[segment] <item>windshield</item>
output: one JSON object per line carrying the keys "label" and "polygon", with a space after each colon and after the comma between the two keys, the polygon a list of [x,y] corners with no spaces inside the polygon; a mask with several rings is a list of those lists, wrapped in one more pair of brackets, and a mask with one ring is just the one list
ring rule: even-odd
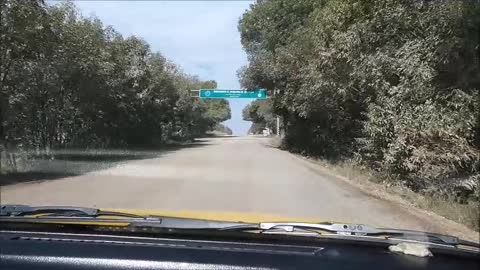
{"label": "windshield", "polygon": [[394,228],[447,234],[478,242],[480,158],[480,1],[454,0],[434,1],[394,0],[376,1],[352,0],[160,1],[41,1],[6,0],[0,2],[0,170],[1,205],[20,204],[35,207],[81,207],[142,214],[247,222],[337,222],[368,224],[369,228]]}

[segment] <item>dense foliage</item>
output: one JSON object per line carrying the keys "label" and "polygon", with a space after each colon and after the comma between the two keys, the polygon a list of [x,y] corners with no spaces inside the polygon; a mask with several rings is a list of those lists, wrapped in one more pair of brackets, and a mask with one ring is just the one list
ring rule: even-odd
{"label": "dense foliage", "polygon": [[[352,158],[380,173],[415,190],[427,191],[445,185],[464,183],[469,187],[478,185],[480,166],[480,1],[476,0],[384,0],[380,1],[364,0],[264,0],[255,2],[238,23],[243,45],[249,57],[249,65],[239,71],[240,80],[245,88],[263,87],[278,92],[273,98],[272,110],[282,117],[285,128],[284,145],[292,150],[335,160]],[[255,109],[244,117],[256,121]]]}
{"label": "dense foliage", "polygon": [[86,148],[139,147],[161,145],[171,140],[182,141],[188,140],[213,128],[219,123],[230,118],[229,102],[222,100],[202,101],[191,97],[190,90],[203,87],[216,88],[216,81],[204,81],[186,74],[160,54],[152,51],[146,42],[136,37],[124,37],[111,27],[106,27],[96,18],[83,18],[72,3],[48,6],[42,1],[0,0],[0,157],[5,157],[5,151],[32,149],[39,151],[63,148]]}
{"label": "dense foliage", "polygon": [[228,126],[224,126],[226,125],[220,123],[216,125],[213,131],[214,131],[214,135],[218,134],[219,135],[232,135],[233,133],[233,132]]}
{"label": "dense foliage", "polygon": [[243,120],[253,122],[248,132],[251,134],[260,134],[264,128],[269,128],[272,130],[276,130],[276,116],[273,111],[272,105],[270,100],[256,100],[249,104],[243,109],[242,114]]}

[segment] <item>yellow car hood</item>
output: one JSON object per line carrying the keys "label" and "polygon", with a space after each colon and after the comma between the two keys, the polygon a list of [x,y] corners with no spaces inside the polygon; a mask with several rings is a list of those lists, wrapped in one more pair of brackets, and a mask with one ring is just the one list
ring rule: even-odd
{"label": "yellow car hood", "polygon": [[[243,212],[204,211],[186,210],[175,211],[143,209],[129,209],[107,208],[100,208],[99,211],[132,214],[140,216],[155,216],[177,218],[185,218],[207,220],[215,221],[236,222],[256,223],[265,222],[300,222],[311,223],[334,222],[331,220],[298,217],[289,217],[265,213]],[[75,224],[94,225],[117,226],[128,226],[130,221],[128,217],[111,216],[105,215],[98,219],[87,219],[77,218],[57,220],[45,219],[34,219],[35,222],[46,223]],[[43,216],[41,214],[35,216]]]}
{"label": "yellow car hood", "polygon": [[296,217],[289,217],[264,213],[240,212],[207,211],[182,210],[178,211],[151,210],[145,209],[120,209],[102,208],[99,210],[108,211],[112,211],[132,214],[144,216],[159,216],[183,218],[189,218],[219,221],[238,222],[244,222],[255,223],[264,222],[287,221],[318,223],[319,222],[327,222],[330,220]]}

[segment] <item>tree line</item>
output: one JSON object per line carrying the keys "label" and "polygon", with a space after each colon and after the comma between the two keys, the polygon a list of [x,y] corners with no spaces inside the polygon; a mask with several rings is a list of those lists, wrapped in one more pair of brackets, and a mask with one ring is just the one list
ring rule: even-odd
{"label": "tree line", "polygon": [[272,130],[276,130],[276,116],[273,110],[272,103],[270,99],[266,100],[256,100],[252,102],[243,108],[242,112],[242,116],[243,120],[252,122],[251,126],[248,131],[249,134],[261,134],[264,129],[268,128]]}
{"label": "tree line", "polygon": [[197,77],[186,74],[176,65],[157,52],[153,51],[146,42],[135,36],[125,37],[109,26],[104,26],[98,18],[87,18],[82,16],[71,2],[55,5],[47,5],[44,1],[0,0],[0,156],[5,159],[7,151],[31,150],[42,151],[50,149],[81,148],[111,148],[157,146],[173,141],[185,141],[201,135],[221,122],[230,118],[230,107],[226,100],[213,100],[203,101],[191,97],[190,90],[202,88],[216,88],[216,81],[202,81]]}
{"label": "tree line", "polygon": [[478,202],[478,185],[480,170],[480,1],[476,0],[320,0],[257,0],[238,22],[242,44],[248,55],[249,64],[238,72],[240,80],[244,88],[268,88],[272,101],[258,101],[244,111],[244,118],[253,121],[255,125],[269,124],[273,115],[280,115],[284,126],[284,147],[293,151],[334,160],[352,160],[388,179],[417,191],[434,192],[440,187],[462,183],[472,190],[477,190],[476,197]]}

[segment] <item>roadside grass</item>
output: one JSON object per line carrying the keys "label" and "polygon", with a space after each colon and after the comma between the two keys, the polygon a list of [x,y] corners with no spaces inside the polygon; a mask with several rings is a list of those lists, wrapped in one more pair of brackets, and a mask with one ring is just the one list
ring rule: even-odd
{"label": "roadside grass", "polygon": [[399,197],[405,203],[410,204],[421,209],[433,212],[448,219],[464,225],[476,231],[480,231],[480,202],[476,201],[470,201],[465,204],[459,203],[452,199],[436,196],[420,194],[400,185],[396,185],[384,178],[379,177],[367,169],[360,167],[353,161],[346,161],[333,164],[333,163],[323,160],[309,158],[309,160],[348,180],[366,188],[376,196],[398,201]]}
{"label": "roadside grass", "polygon": [[[301,156],[319,167],[327,173],[340,177],[358,186],[373,196],[380,198],[398,202],[404,204],[411,205],[418,208],[435,213],[443,217],[464,225],[478,232],[480,231],[480,201],[470,201],[466,204],[462,204],[450,198],[421,194],[405,187],[394,183],[386,177],[382,177],[368,169],[358,165],[359,164],[352,160],[333,163],[326,160],[316,158]],[[272,147],[282,149],[282,140],[278,137],[273,137],[268,144]]]}

